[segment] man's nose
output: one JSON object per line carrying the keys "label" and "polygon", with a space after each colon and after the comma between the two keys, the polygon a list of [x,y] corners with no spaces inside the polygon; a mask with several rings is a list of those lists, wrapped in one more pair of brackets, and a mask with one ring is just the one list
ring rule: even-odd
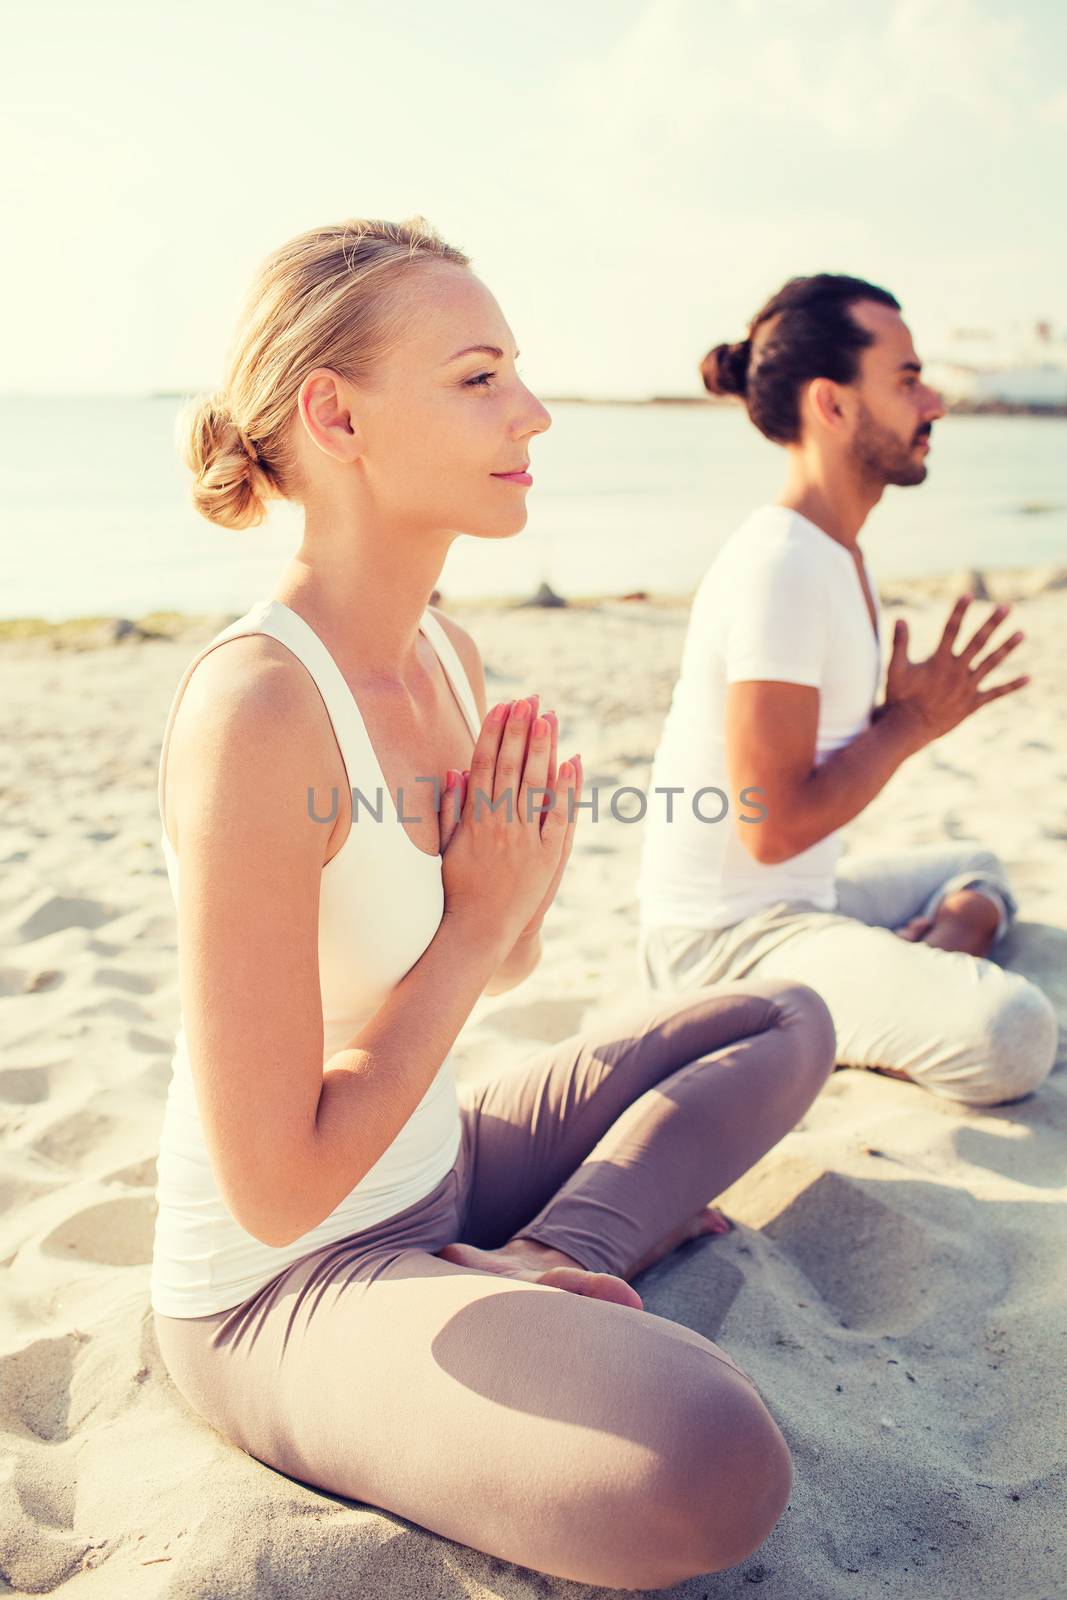
{"label": "man's nose", "polygon": [[939,391],[930,388],[928,392],[928,402],[925,409],[928,419],[932,421],[945,415],[946,409],[943,398]]}

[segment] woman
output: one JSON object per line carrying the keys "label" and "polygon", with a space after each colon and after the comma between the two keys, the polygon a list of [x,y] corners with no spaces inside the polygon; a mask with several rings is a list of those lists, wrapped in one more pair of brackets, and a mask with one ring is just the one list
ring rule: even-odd
{"label": "woman", "polygon": [[517,374],[511,330],[465,256],[416,224],[353,222],[297,237],[266,262],[243,315],[224,392],[196,410],[185,442],[199,510],[227,528],[252,526],[272,495],[303,504],[304,541],[273,589],[194,658],[176,691],[159,764],[162,843],[178,910],[182,1013],[161,1147],[152,1301],[161,1352],[177,1387],[203,1417],[250,1454],[307,1483],[384,1508],[482,1551],[576,1582],[647,1589],[734,1564],[760,1546],[790,1492],[789,1451],[751,1381],[717,1345],[645,1310],[627,1279],[689,1238],[729,1225],[707,1204],[795,1125],[831,1070],[835,1044],[825,1005],[802,985],[741,983],[638,1012],[621,1028],[565,1039],[490,1082],[456,1088],[449,1051],[480,994],[517,984],[538,962],[540,928],[570,854],[582,779],[580,756],[556,766],[556,719],[531,698],[488,710],[479,651],[467,633],[427,603],[456,533],[495,540],[523,529],[531,441],[551,420]]}

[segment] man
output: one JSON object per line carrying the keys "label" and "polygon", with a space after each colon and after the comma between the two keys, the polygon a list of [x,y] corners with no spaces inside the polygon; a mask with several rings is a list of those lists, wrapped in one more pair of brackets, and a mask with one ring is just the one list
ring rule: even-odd
{"label": "man", "polygon": [[1025,675],[991,688],[985,680],[1023,637],[985,648],[1010,608],[999,604],[972,633],[966,594],[955,602],[934,655],[918,663],[908,659],[906,624],[896,623],[883,703],[875,705],[881,665],[881,610],[859,546],[860,531],[886,486],[923,483],[933,422],[945,415],[941,397],[924,382],[911,336],[894,296],[858,278],[824,274],[791,280],[757,314],[743,343],[714,347],[701,366],[708,391],[742,395],[755,426],[785,448],[789,472],[782,494],[735,530],[705,575],[694,600],[678,682],[653,766],[637,892],[641,919],[638,964],[653,989],[698,987],[747,976],[782,976],[810,985],[827,1001],[837,1030],[837,1060],[911,1079],[937,1094],[979,1106],[1013,1100],[1038,1088],[1054,1062],[1057,1032],[1056,1012],[1038,987],[987,958],[1019,909],[1003,868],[989,849],[941,846],[842,861],[840,830],[870,803],[904,761],[988,702],[1025,686]]}

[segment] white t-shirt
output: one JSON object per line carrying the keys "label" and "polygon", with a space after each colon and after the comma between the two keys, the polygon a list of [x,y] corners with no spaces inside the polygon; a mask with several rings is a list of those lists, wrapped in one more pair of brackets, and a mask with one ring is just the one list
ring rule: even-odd
{"label": "white t-shirt", "polygon": [[[867,575],[879,628],[876,640],[855,562],[849,550],[799,513],[774,503],[760,508],[729,537],[701,581],[692,606],[680,671],[653,764],[643,828],[641,868],[636,890],[642,926],[726,927],[782,899],[804,899],[827,911],[835,909],[834,866],[843,848],[839,829],[783,863],[758,863],[740,841],[735,824],[738,816],[758,817],[766,797],[755,794],[746,802],[731,792],[726,759],[724,722],[727,684],[745,680],[779,680],[816,686],[820,691],[815,766],[868,727],[881,675],[881,613],[875,585]],[[672,797],[655,791],[668,786],[683,789]]]}

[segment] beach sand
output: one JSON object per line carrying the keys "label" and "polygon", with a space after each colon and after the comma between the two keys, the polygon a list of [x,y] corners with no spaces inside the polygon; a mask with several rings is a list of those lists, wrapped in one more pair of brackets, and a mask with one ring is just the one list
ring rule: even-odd
{"label": "beach sand", "polygon": [[[593,1596],[615,1593],[536,1575],[288,1479],[243,1454],[197,1418],[171,1384],[155,1345],[147,1299],[157,1145],[178,1011],[175,920],[161,857],[155,783],[163,719],[184,663],[228,618],[217,617],[154,639],[67,627],[0,643],[7,736],[0,751],[0,1059],[0,1258],[6,1271],[0,1326],[0,1594],[195,1600]],[[1054,1074],[1039,1094],[1012,1106],[972,1111],[869,1071],[836,1071],[804,1121],[721,1201],[738,1226],[729,1237],[688,1245],[638,1281],[647,1307],[718,1340],[757,1381],[793,1450],[796,1482],[789,1506],[764,1548],[733,1570],[663,1591],[679,1596],[817,1600],[873,1595],[1047,1600],[1067,1593],[1064,1411],[1067,1155],[1064,1043]],[[910,760],[845,835],[850,852],[975,839],[999,852],[1018,892],[1022,912],[998,959],[1039,982],[1067,1018],[1067,593],[1061,572],[988,574],[991,595],[1016,598],[1011,620],[1028,638],[994,679],[1031,672],[1031,686],[992,704]],[[581,749],[589,784],[643,787],[679,662],[686,605],[614,601],[549,610],[466,604],[453,610],[481,645],[492,700],[537,691],[561,716],[561,756]],[[608,820],[580,826],[568,873],[546,923],[542,967],[513,992],[480,1000],[455,1048],[461,1076],[509,1070],[531,1051],[591,1023],[634,996],[635,881],[641,828]],[[913,657],[932,648],[960,584],[929,579],[883,588],[886,638],[898,613],[910,619]]]}

